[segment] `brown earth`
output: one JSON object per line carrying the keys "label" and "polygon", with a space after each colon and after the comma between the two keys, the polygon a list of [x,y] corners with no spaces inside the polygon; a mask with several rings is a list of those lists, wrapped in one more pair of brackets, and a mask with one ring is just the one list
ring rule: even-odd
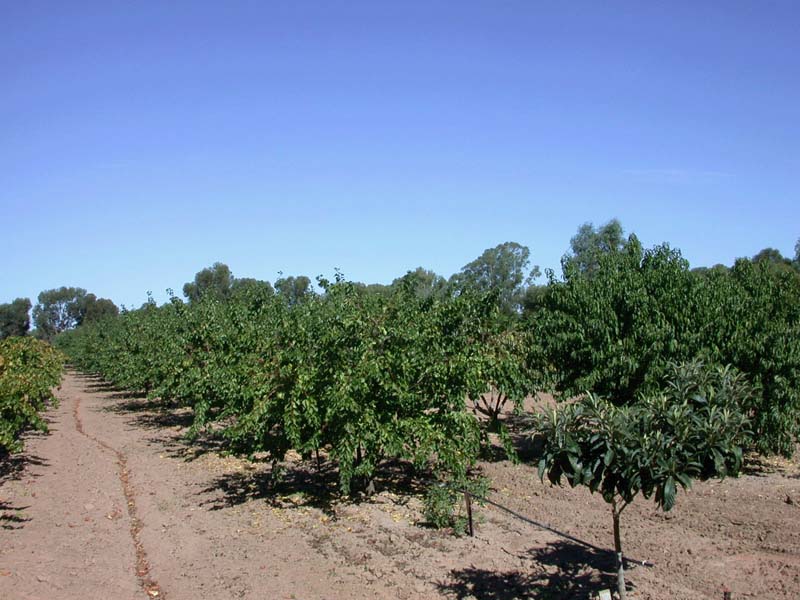
{"label": "brown earth", "polygon": [[[50,434],[28,436],[26,452],[1,465],[0,487],[0,599],[273,599],[444,598],[509,600],[515,598],[584,598],[613,583],[611,554],[569,540],[490,507],[477,509],[476,536],[459,538],[424,526],[417,485],[398,465],[378,482],[379,494],[361,502],[345,502],[334,495],[334,474],[294,460],[287,464],[284,482],[274,489],[269,483],[269,467],[221,455],[211,443],[189,446],[181,440],[190,416],[183,410],[155,410],[152,403],[115,393],[92,380],[69,374],[60,390],[61,406],[50,411]],[[623,538],[627,556],[654,563],[628,570],[633,599],[722,598],[725,588],[736,598],[800,598],[800,469],[795,462],[765,464],[738,479],[698,484],[692,491],[680,494],[676,508],[666,515],[642,499],[623,514]],[[480,465],[493,482],[492,499],[521,514],[601,548],[609,547],[611,519],[605,502],[582,489],[553,488],[538,481],[533,468],[496,461]]]}

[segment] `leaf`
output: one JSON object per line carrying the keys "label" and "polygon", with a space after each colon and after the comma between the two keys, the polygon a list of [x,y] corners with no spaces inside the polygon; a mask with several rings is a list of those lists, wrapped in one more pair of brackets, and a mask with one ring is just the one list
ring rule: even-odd
{"label": "leaf", "polygon": [[672,509],[675,503],[676,495],[676,487],[675,480],[670,476],[666,481],[663,488],[663,499],[662,506],[665,511],[668,511]]}

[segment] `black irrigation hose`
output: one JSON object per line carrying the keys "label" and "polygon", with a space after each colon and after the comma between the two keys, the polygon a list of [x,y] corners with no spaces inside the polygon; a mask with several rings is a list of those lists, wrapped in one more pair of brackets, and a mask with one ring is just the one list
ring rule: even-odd
{"label": "black irrigation hose", "polygon": [[[485,503],[495,507],[505,512],[522,521],[539,528],[546,530],[559,536],[599,552],[614,554],[611,550],[599,547],[566,533],[557,530],[549,526],[533,520],[511,509],[489,499],[488,498],[476,495],[466,490],[457,488],[450,488],[454,491],[457,491]],[[650,561],[642,561],[623,556],[624,561],[639,566],[651,567],[655,564]]]}

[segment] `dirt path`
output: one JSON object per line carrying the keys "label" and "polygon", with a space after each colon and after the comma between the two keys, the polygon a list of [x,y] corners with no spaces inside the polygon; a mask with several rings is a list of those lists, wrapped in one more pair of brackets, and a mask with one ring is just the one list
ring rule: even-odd
{"label": "dirt path", "polygon": [[[614,581],[608,556],[523,524],[493,509],[480,509],[476,538],[458,538],[422,527],[419,498],[409,493],[415,483],[398,471],[378,484],[380,493],[367,503],[340,503],[333,497],[317,493],[320,476],[300,463],[288,465],[284,484],[277,490],[269,486],[268,468],[221,455],[206,445],[188,446],[181,440],[190,416],[182,410],[155,411],[151,404],[110,391],[97,382],[70,374],[60,390],[61,406],[50,413],[51,434],[30,436],[25,454],[6,464],[0,483],[0,599],[253,599],[490,598],[582,598]],[[628,508],[623,529],[628,555],[655,561],[655,568],[637,568],[628,575],[637,588],[631,598],[721,599],[723,586],[732,590],[735,598],[797,598],[800,583],[800,473],[795,463],[780,472],[752,474],[732,481],[706,483],[679,497],[674,513],[663,515],[645,501]],[[604,548],[610,542],[608,511],[602,500],[581,490],[554,489],[539,483],[530,467],[499,462],[482,465],[495,484],[494,497],[518,511]]]}

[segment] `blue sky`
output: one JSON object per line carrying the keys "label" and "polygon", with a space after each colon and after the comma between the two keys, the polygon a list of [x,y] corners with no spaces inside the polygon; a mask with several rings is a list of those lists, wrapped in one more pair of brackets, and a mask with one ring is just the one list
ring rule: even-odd
{"label": "blue sky", "polygon": [[159,301],[214,261],[227,262],[235,275],[274,280],[278,273],[330,276],[337,267],[353,280],[382,283],[420,265],[448,276],[488,248],[507,240],[529,245],[535,264],[556,268],[579,224],[618,218],[648,246],[665,241],[681,249],[693,266],[727,263],[771,245],[791,257],[800,232],[800,2],[782,2],[377,2],[4,2],[0,8],[0,207],[2,211],[0,303],[62,285],[75,285],[127,305],[140,305],[149,289]]}

